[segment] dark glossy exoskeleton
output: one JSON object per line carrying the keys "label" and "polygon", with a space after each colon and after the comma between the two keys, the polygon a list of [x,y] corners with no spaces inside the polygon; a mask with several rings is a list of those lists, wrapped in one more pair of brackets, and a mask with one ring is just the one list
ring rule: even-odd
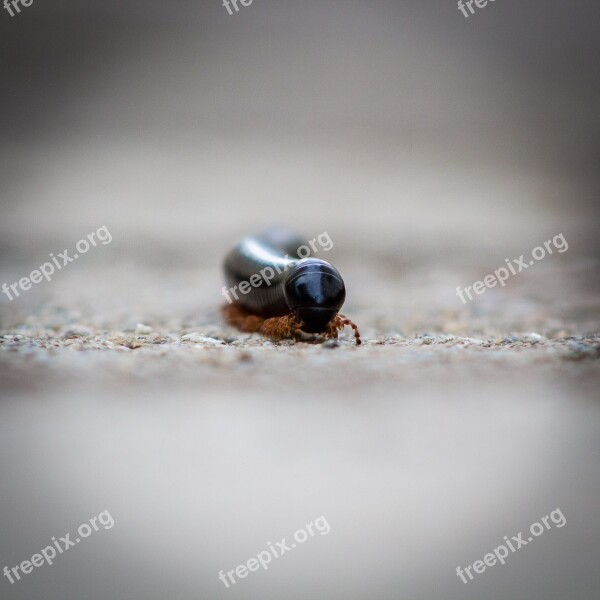
{"label": "dark glossy exoskeleton", "polygon": [[[300,258],[297,251],[306,242],[286,229],[272,229],[262,234],[245,238],[227,255],[224,266],[227,283],[237,302],[252,313],[267,318],[293,314],[302,325],[302,330],[309,333],[320,333],[325,331],[330,323],[337,315],[345,300],[346,295],[344,282],[338,270],[326,261],[314,257]],[[238,290],[242,282],[251,282],[260,276],[260,285],[254,286],[245,294]]]}

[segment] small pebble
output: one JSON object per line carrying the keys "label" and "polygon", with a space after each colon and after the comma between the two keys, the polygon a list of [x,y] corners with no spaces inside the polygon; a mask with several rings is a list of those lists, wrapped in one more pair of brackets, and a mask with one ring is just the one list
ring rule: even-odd
{"label": "small pebble", "polygon": [[521,339],[523,342],[538,343],[546,340],[546,338],[534,332],[533,332],[523,335]]}
{"label": "small pebble", "polygon": [[457,344],[458,346],[479,345],[483,345],[485,342],[481,340],[473,338],[466,337],[464,338],[460,338],[460,339]]}
{"label": "small pebble", "polygon": [[216,345],[224,345],[224,341],[202,335],[197,332],[192,332],[181,337],[181,342],[188,342],[209,344]]}
{"label": "small pebble", "polygon": [[84,337],[91,336],[93,333],[92,329],[88,327],[79,325],[74,325],[76,326],[71,326],[65,329],[62,334],[63,339],[76,338],[80,338]]}
{"label": "small pebble", "polygon": [[151,327],[141,323],[138,323],[135,328],[135,334],[138,335],[147,335],[151,333],[152,333],[153,329]]}

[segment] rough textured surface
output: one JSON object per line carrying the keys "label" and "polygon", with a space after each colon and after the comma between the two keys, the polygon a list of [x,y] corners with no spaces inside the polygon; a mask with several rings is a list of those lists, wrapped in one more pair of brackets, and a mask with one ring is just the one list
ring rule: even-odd
{"label": "rough textured surface", "polygon": [[[457,380],[472,370],[519,370],[524,374],[531,368],[576,375],[585,372],[598,372],[600,303],[596,294],[595,263],[564,254],[547,257],[530,271],[513,276],[504,288],[489,289],[464,305],[455,294],[456,286],[493,271],[494,263],[460,271],[453,266],[458,260],[442,252],[436,263],[415,256],[416,267],[409,265],[406,252],[400,265],[389,256],[385,263],[367,250],[358,257],[339,252],[331,259],[344,266],[349,289],[344,312],[359,324],[365,344],[356,349],[349,328],[340,337],[339,344],[273,343],[256,334],[244,334],[226,325],[220,314],[220,272],[218,263],[209,269],[188,269],[185,264],[168,270],[150,265],[133,267],[118,260],[109,268],[93,264],[84,271],[76,264],[68,266],[74,273],[58,273],[51,283],[44,282],[6,308],[1,340],[0,362],[6,380],[16,385],[45,385],[45,378],[67,378],[76,382],[99,378],[119,383],[125,365],[128,375],[165,386],[180,381],[217,385],[222,376],[227,384],[238,381],[241,385],[260,377],[291,380],[304,378],[304,369],[294,369],[294,363],[309,365],[312,385],[324,391],[340,384],[359,386],[378,375],[391,381],[408,378],[416,380],[436,372]],[[50,292],[61,298],[60,305],[38,305],[40,295]],[[130,299],[119,304],[124,289]]]}
{"label": "rough textured surface", "polygon": [[[422,333],[409,337],[398,333],[377,335],[365,340],[362,347],[357,348],[351,336],[341,336],[340,340],[322,344],[287,341],[274,343],[256,335],[243,334],[217,323],[192,331],[185,327],[177,329],[157,326],[142,334],[133,330],[106,330],[76,322],[61,326],[53,320],[52,325],[35,323],[10,329],[0,335],[1,361],[6,383],[11,382],[17,387],[31,383],[29,376],[35,371],[36,384],[45,385],[45,379],[67,374],[75,380],[100,377],[118,381],[121,374],[120,363],[126,363],[133,376],[147,378],[159,377],[164,385],[165,373],[172,382],[215,379],[214,369],[228,368],[227,378],[238,376],[250,381],[260,374],[274,375],[286,369],[286,379],[303,379],[303,374],[294,372],[294,361],[308,362],[313,382],[325,391],[340,379],[351,377],[360,385],[374,374],[388,368],[390,381],[406,377],[417,378],[442,367],[462,372],[483,367],[499,369],[551,368],[565,375],[599,371],[595,360],[600,359],[600,334],[570,335],[564,328],[549,339],[535,332],[490,336],[473,337],[450,334]],[[334,348],[344,357],[336,356],[336,374],[328,373]],[[401,373],[392,368],[399,364],[411,373]],[[323,380],[318,382],[320,365]],[[573,363],[591,361],[582,366]],[[254,368],[248,373],[248,363]]]}

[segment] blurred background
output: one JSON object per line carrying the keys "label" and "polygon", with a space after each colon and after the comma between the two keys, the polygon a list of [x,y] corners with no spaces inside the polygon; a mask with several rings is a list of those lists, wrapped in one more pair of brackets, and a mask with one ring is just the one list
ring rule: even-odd
{"label": "blurred background", "polygon": [[[0,294],[0,447],[5,458],[0,468],[0,567],[16,565],[102,510],[110,510],[116,524],[14,585],[0,580],[0,597],[36,599],[273,598],[597,598],[600,584],[595,565],[600,547],[598,405],[599,310],[600,4],[591,0],[491,2],[466,19],[453,0],[431,2],[368,0],[255,0],[231,16],[219,0],[34,2],[13,17],[0,10],[2,89],[0,97],[0,283],[13,283],[103,225],[114,238],[13,300]],[[345,313],[360,325],[364,348],[274,344],[230,330],[220,320],[222,258],[239,237],[278,222],[295,227],[310,239],[327,230],[335,245],[328,259],[344,274],[348,291]],[[218,570],[229,570],[323,514],[332,529],[227,590],[217,578]],[[568,521],[465,586],[455,573],[559,506]],[[455,287],[466,287],[561,232],[570,245],[463,306]]]}

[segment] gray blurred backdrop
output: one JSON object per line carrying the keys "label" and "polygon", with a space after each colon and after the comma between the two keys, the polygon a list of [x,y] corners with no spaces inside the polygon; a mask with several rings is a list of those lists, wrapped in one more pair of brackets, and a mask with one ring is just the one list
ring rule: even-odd
{"label": "gray blurred backdrop", "polygon": [[[0,282],[11,283],[104,224],[114,238],[12,302],[1,295],[0,410],[0,567],[16,565],[102,510],[109,510],[116,523],[14,585],[0,576],[0,598],[33,600],[207,598],[547,599],[598,598],[600,413],[598,404],[600,112],[600,3],[594,0],[494,1],[465,19],[454,1],[314,0],[258,0],[230,16],[219,0],[35,1],[12,18],[0,6]],[[222,257],[240,236],[274,223],[291,225],[311,238],[327,230],[335,244],[330,258],[346,276],[348,313],[362,328],[366,347],[273,346],[223,328],[220,318]],[[216,577],[324,514],[332,529],[227,590]],[[569,241],[568,253],[551,256],[464,307],[454,293],[560,233]],[[568,521],[464,586],[455,573],[559,506]],[[182,343],[180,337],[192,331],[226,341],[222,348]],[[150,326],[157,337],[135,350],[130,343],[137,323]]]}

